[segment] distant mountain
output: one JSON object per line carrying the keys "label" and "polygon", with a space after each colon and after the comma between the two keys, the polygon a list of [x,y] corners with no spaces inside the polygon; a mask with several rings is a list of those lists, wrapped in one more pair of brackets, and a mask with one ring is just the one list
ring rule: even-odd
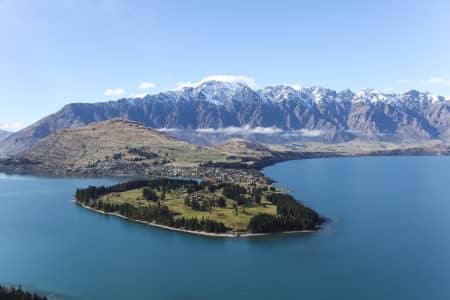
{"label": "distant mountain", "polygon": [[439,139],[447,140],[450,138],[450,99],[430,93],[425,93],[413,90],[400,94],[388,94],[369,89],[355,93],[349,90],[339,92],[321,87],[315,87],[296,89],[286,85],[276,86],[255,90],[243,83],[208,81],[197,86],[145,96],[144,98],[131,98],[99,103],[75,103],[64,106],[61,110],[10,136],[0,143],[0,155],[8,156],[20,153],[28,149],[41,139],[62,128],[76,128],[95,122],[116,118],[122,118],[142,123],[149,127],[165,130],[176,136],[192,141],[203,141],[201,136],[212,135],[219,141],[229,137],[243,135],[247,137],[262,136],[276,136],[278,141],[310,139],[329,142],[349,141],[353,139],[391,141]]}
{"label": "distant mountain", "polygon": [[0,141],[4,139],[11,134],[11,132],[3,130],[0,129]]}

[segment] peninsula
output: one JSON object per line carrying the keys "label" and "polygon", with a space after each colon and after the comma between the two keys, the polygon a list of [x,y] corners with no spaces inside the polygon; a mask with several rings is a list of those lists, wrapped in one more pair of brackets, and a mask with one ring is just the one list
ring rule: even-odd
{"label": "peninsula", "polygon": [[107,187],[95,187],[91,186],[85,189],[78,189],[75,196],[76,202],[86,208],[102,213],[114,215],[131,220],[164,228],[198,234],[228,237],[248,236],[282,232],[316,231],[324,221],[316,212],[297,201],[291,196],[282,192],[269,185],[251,185],[220,182],[161,178],[157,179],[130,181]]}

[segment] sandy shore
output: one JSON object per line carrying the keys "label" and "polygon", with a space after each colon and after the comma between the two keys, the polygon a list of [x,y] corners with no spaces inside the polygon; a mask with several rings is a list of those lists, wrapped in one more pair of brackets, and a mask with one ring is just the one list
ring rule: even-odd
{"label": "sandy shore", "polygon": [[275,233],[213,233],[201,231],[195,231],[172,227],[158,224],[153,222],[149,222],[145,221],[132,219],[117,213],[110,213],[95,209],[78,202],[77,203],[74,199],[73,203],[74,202],[82,207],[97,213],[115,216],[126,220],[143,224],[168,230],[197,235],[212,237],[228,238],[251,237],[265,236],[277,234],[284,234],[307,233],[311,233],[316,231],[308,230],[294,231],[290,231]]}

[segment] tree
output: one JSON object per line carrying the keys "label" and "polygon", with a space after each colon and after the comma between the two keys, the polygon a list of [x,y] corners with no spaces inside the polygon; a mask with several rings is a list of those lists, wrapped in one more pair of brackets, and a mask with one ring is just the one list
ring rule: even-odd
{"label": "tree", "polygon": [[185,205],[190,207],[191,206],[191,202],[189,196],[190,195],[187,195],[184,200],[184,203]]}
{"label": "tree", "polygon": [[282,225],[281,227],[280,221],[276,216],[264,213],[262,213],[253,217],[250,221],[248,225],[248,230],[254,233],[276,232],[281,231],[282,229]]}
{"label": "tree", "polygon": [[222,208],[225,208],[226,206],[226,202],[224,197],[220,197],[218,200],[218,206]]}
{"label": "tree", "polygon": [[191,208],[194,210],[201,210],[201,207],[199,201],[195,198],[194,197],[191,201]]}
{"label": "tree", "polygon": [[261,189],[257,188],[253,188],[255,189],[252,189],[252,193],[251,195],[252,201],[259,205],[261,203],[261,199],[262,193]]}
{"label": "tree", "polygon": [[152,189],[148,188],[144,188],[143,191],[143,195],[144,199],[145,199],[149,201],[154,201],[154,202],[158,201],[158,199],[157,195]]}
{"label": "tree", "polygon": [[166,186],[164,185],[162,186],[161,195],[161,201],[164,201],[166,196]]}
{"label": "tree", "polygon": [[233,207],[235,211],[236,217],[238,214],[238,206],[235,201],[234,203],[233,201]]}
{"label": "tree", "polygon": [[19,286],[17,289],[13,287],[6,287],[0,286],[0,299],[10,300],[8,299],[15,300],[15,299],[22,300],[45,300],[48,298],[44,296],[40,296],[36,294],[32,294],[29,292],[21,290],[23,289]]}
{"label": "tree", "polygon": [[214,202],[211,200],[208,201],[209,208],[209,212],[211,215],[212,211]]}

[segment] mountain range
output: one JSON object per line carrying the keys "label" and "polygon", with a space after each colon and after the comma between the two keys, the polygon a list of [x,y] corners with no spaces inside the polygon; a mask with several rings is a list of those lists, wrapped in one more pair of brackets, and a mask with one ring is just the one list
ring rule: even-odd
{"label": "mountain range", "polygon": [[312,139],[327,142],[339,142],[355,140],[368,140],[398,142],[413,140],[441,139],[446,141],[450,140],[450,99],[436,94],[411,90],[401,94],[385,93],[370,89],[354,92],[350,90],[336,91],[322,87],[294,88],[288,85],[271,86],[260,89],[253,89],[244,83],[236,82],[207,81],[195,86],[150,95],[140,98],[125,98],[115,101],[92,103],[73,103],[66,105],[60,110],[42,119],[30,126],[9,136],[0,142],[0,156],[4,157],[19,154],[31,148],[36,142],[63,128],[78,128],[94,122],[104,121],[114,118],[121,118],[141,123],[146,126],[164,131],[192,142],[200,135],[233,136],[245,135],[250,137],[267,136],[276,136],[282,141]]}

